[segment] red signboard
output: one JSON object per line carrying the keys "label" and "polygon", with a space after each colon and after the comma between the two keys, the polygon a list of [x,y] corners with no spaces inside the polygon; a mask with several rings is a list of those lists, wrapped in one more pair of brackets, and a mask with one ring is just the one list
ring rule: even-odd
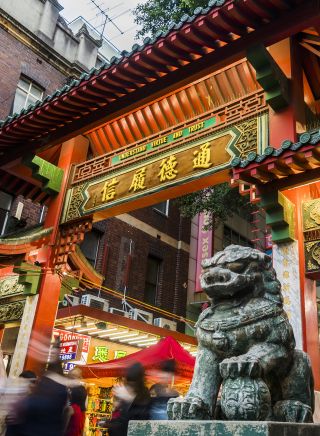
{"label": "red signboard", "polygon": [[54,329],[53,334],[54,338],[55,337],[59,336],[61,345],[63,343],[82,340],[82,352],[86,352],[86,354],[89,350],[90,340],[90,336],[84,335],[78,333],[66,331],[67,330]]}
{"label": "red signboard", "polygon": [[76,353],[79,343],[78,341],[71,341],[67,342],[61,342],[60,345],[60,355],[63,354]]}

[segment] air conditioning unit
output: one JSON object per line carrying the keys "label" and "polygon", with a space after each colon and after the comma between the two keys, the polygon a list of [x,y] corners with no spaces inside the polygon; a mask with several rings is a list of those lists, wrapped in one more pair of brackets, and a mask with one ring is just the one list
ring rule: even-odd
{"label": "air conditioning unit", "polygon": [[76,296],[66,294],[64,297],[63,301],[61,303],[63,307],[74,306],[79,305],[80,303],[80,298]]}
{"label": "air conditioning unit", "polygon": [[176,331],[177,327],[177,322],[163,318],[155,318],[154,321],[154,325],[159,327],[166,328],[166,329]]}
{"label": "air conditioning unit", "polygon": [[144,321],[145,322],[149,324],[152,324],[153,320],[153,314],[149,312],[144,311],[139,309],[131,309],[129,313],[129,317],[134,320]]}
{"label": "air conditioning unit", "polygon": [[109,312],[114,314],[123,316],[127,318],[129,318],[129,313],[123,310],[112,307],[109,310]]}
{"label": "air conditioning unit", "polygon": [[109,301],[99,297],[90,294],[86,294],[81,297],[81,304],[87,306],[101,310],[105,311],[107,312],[109,308]]}

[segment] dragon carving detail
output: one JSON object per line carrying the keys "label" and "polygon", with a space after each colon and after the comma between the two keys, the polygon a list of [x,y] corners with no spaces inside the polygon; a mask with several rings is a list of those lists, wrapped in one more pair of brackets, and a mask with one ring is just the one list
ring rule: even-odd
{"label": "dragon carving detail", "polygon": [[[203,262],[201,285],[212,305],[201,314],[196,325],[199,346],[193,379],[186,397],[169,400],[168,413],[170,419],[209,419],[246,420],[274,420],[288,422],[312,422],[314,403],[313,378],[310,362],[307,354],[299,350],[295,350],[295,341],[292,328],[283,307],[281,287],[269,256],[253,248],[231,245]],[[218,401],[219,390],[221,394]]]}

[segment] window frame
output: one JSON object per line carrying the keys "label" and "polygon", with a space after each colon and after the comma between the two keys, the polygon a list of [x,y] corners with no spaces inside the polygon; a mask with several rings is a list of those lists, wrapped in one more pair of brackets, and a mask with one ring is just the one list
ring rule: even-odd
{"label": "window frame", "polygon": [[[157,204],[153,206],[153,210],[158,213],[162,215],[163,216],[168,217],[169,215],[169,208],[170,200],[165,200],[165,201],[158,203]],[[165,203],[166,203],[165,210],[165,212],[157,208],[157,205],[161,204]]]}
{"label": "window frame", "polygon": [[94,268],[96,268],[97,264],[99,251],[103,235],[103,232],[98,229],[93,228],[90,232],[86,233],[89,234],[96,234],[98,239],[95,249],[94,260],[87,257],[81,246],[84,242],[85,238],[80,245],[80,248],[83,254],[87,260],[93,267]]}
{"label": "window frame", "polygon": [[[45,90],[44,88],[32,79],[24,75],[20,75],[17,85],[12,105],[12,109],[11,113],[18,113],[22,110],[35,103],[35,101],[41,100],[42,101],[44,96]],[[25,94],[26,97],[24,103],[23,107],[19,109],[15,109],[15,102],[18,90]],[[39,89],[38,90],[40,93],[40,97],[39,97],[32,93],[32,86]],[[28,90],[22,87],[20,81],[24,80],[25,82],[29,82],[28,86]],[[36,100],[32,102],[29,102],[29,96]]]}
{"label": "window frame", "polygon": [[[156,305],[157,298],[159,289],[159,281],[161,273],[161,270],[163,259],[160,258],[150,253],[147,257],[147,265],[145,278],[144,295],[144,301],[152,305]],[[148,280],[148,268],[149,260],[153,260],[157,261],[157,274],[155,283],[152,283],[152,282]],[[147,295],[148,291],[147,290],[147,285],[155,285],[154,296],[153,300],[151,303],[150,299],[147,299]]]}

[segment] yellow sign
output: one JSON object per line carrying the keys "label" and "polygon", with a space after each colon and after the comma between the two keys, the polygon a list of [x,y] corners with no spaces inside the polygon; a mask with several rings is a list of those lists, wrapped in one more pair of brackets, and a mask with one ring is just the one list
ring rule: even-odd
{"label": "yellow sign", "polygon": [[[145,160],[129,161],[126,166],[114,166],[107,170],[102,176],[87,180],[75,186],[68,191],[65,203],[62,222],[73,220],[129,201],[138,199],[143,196],[159,192],[164,189],[204,177],[209,176],[221,170],[229,168],[231,160],[236,156],[245,157],[248,153],[253,151],[258,152],[261,145],[259,138],[259,118],[251,120],[252,129],[256,128],[256,141],[248,141],[244,126],[247,121],[219,132],[215,132],[195,140],[187,139],[178,146],[163,149],[162,153],[146,155]],[[197,132],[205,127],[202,121],[189,127],[190,132]],[[167,137],[160,137],[152,143],[154,147],[158,147],[167,141]],[[176,131],[175,135],[179,136],[181,131]],[[132,150],[125,153],[135,152]]]}

